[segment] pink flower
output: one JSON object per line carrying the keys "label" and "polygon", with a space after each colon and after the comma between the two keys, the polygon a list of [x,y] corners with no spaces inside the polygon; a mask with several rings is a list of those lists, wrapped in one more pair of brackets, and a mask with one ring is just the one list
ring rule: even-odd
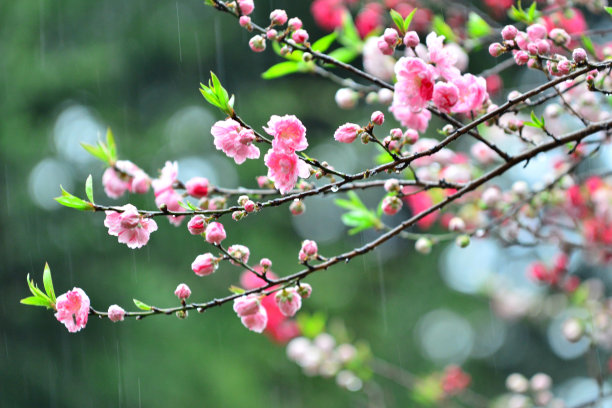
{"label": "pink flower", "polygon": [[238,297],[239,298],[234,299],[233,308],[239,317],[243,317],[249,315],[256,314],[259,310],[260,304],[260,300],[256,294],[250,294],[250,295]]}
{"label": "pink flower", "polygon": [[194,215],[190,220],[187,227],[188,227],[189,232],[193,235],[200,235],[204,232],[207,225],[205,220],[203,216],[199,215]]}
{"label": "pink flower", "polygon": [[[184,211],[184,210],[179,203],[183,197],[177,192],[173,188],[169,188],[156,195],[155,199],[156,205],[160,208],[165,207],[168,211],[177,212]],[[179,226],[183,220],[184,216],[168,216],[168,220],[174,225]]]}
{"label": "pink flower", "polygon": [[218,267],[218,263],[214,256],[210,253],[205,253],[207,254],[198,255],[191,265],[192,269],[194,273],[200,276],[206,276],[211,274],[215,272]]}
{"label": "pink flower", "polygon": [[297,181],[298,177],[307,178],[310,174],[310,170],[309,166],[298,158],[297,154],[290,152],[278,151],[275,149],[270,149],[264,157],[264,161],[268,169],[268,178],[274,181],[275,187],[284,195],[292,189]]}
{"label": "pink flower", "polygon": [[331,31],[342,25],[343,17],[348,11],[344,6],[342,0],[315,0],[311,5],[311,13],[316,23],[325,30]]}
{"label": "pink flower", "polygon": [[489,147],[484,143],[479,141],[471,147],[470,151],[473,157],[479,162],[484,165],[492,164],[498,157],[496,153]]}
{"label": "pink flower", "polygon": [[191,196],[197,198],[201,198],[207,196],[209,188],[209,183],[207,179],[203,177],[195,177],[187,181],[185,185],[187,193]]}
{"label": "pink flower", "polygon": [[226,237],[226,233],[224,228],[222,224],[217,222],[211,222],[206,228],[205,232],[206,236],[206,241],[213,244],[220,244]]}
{"label": "pink flower", "polygon": [[431,113],[427,110],[424,109],[419,112],[415,112],[409,107],[405,105],[404,106],[398,105],[392,105],[389,110],[393,113],[395,118],[404,126],[411,128],[420,132],[425,132],[428,127],[429,121],[431,118]]}
{"label": "pink flower", "polygon": [[182,283],[177,286],[177,287],[174,293],[180,300],[184,300],[190,297],[191,293],[190,289],[186,284]]}
{"label": "pink flower", "polygon": [[129,189],[130,185],[129,181],[125,179],[111,167],[110,167],[105,170],[102,179],[103,186],[106,194],[108,196],[115,199],[121,196]]}
{"label": "pink flower", "polygon": [[371,2],[366,4],[360,13],[355,17],[355,25],[360,36],[364,38],[373,31],[384,24],[384,19],[383,15],[384,11],[383,7],[377,3]]}
{"label": "pink flower", "polygon": [[260,305],[257,312],[253,314],[246,315],[241,317],[241,321],[244,326],[250,330],[257,333],[261,333],[266,328],[268,321],[268,317],[266,309]]}
{"label": "pink flower", "polygon": [[290,317],[294,316],[297,311],[301,308],[302,302],[300,296],[294,288],[286,288],[276,293],[275,298],[278,307],[282,314],[286,316]]}
{"label": "pink flower", "polygon": [[306,139],[306,129],[298,118],[293,115],[286,115],[282,117],[273,114],[268,122],[266,127],[263,128],[268,134],[274,137],[273,144],[272,142],[273,149],[279,150],[284,150],[289,152],[300,151],[304,150],[308,147],[308,143]]}
{"label": "pink flower", "polygon": [[253,0],[238,0],[238,4],[240,8],[242,16],[243,15],[247,15],[251,14],[254,9],[254,4]]}
{"label": "pink flower", "polygon": [[486,80],[481,77],[477,77],[471,74],[465,74],[453,81],[459,91],[459,99],[452,109],[453,112],[462,113],[466,113],[478,110],[489,97],[486,88]]}
{"label": "pink flower", "polygon": [[442,112],[449,113],[451,108],[456,104],[459,98],[459,89],[454,84],[446,82],[437,82],[434,87],[433,96],[433,102]]}
{"label": "pink flower", "polygon": [[[161,171],[160,177],[152,181],[152,185],[154,192],[156,205],[161,209],[163,205],[170,211],[177,212],[183,210],[179,203],[182,199],[181,195],[175,191],[173,186],[177,180],[178,174],[178,163],[167,161]],[[177,226],[180,224],[184,216],[169,216],[168,218],[170,222]]]}
{"label": "pink flower", "polygon": [[143,171],[138,171],[134,176],[131,181],[130,190],[136,193],[140,194],[144,194],[148,191],[151,184],[151,180],[149,176]]}
{"label": "pink flower", "polygon": [[130,248],[139,248],[147,244],[150,234],[157,230],[157,224],[153,219],[146,218],[139,214],[136,208],[130,204],[120,207],[124,212],[106,211],[106,216],[104,224],[109,230],[109,235],[117,236],[120,243],[124,243]]}
{"label": "pink flower", "polygon": [[113,322],[123,321],[124,319],[125,314],[125,310],[119,306],[115,304],[108,307],[108,318]]}
{"label": "pink flower", "polygon": [[236,164],[242,164],[247,158],[254,159],[259,158],[260,152],[258,148],[251,143],[255,140],[253,130],[242,128],[239,123],[231,119],[216,122],[212,127],[211,132],[214,138],[214,143],[216,148],[223,151],[229,157],[234,158]]}
{"label": "pink flower", "polygon": [[424,108],[428,101],[432,99],[435,75],[435,71],[431,65],[427,64],[418,58],[410,57],[401,57],[395,65],[395,72],[398,80],[395,85],[395,92],[393,102],[393,106],[407,106],[416,112]]}
{"label": "pink flower", "polygon": [[[247,263],[250,255],[250,251],[248,247],[241,245],[231,245],[228,249],[228,253],[237,259],[244,263]],[[232,264],[237,265],[237,263],[233,261],[231,261]]]}
{"label": "pink flower", "polygon": [[447,80],[451,81],[460,76],[460,70],[454,65],[457,61],[457,54],[454,53],[448,48],[443,45],[444,36],[437,36],[435,32],[431,32],[426,38],[426,42],[429,53],[429,61],[435,65],[434,71]]}
{"label": "pink flower", "polygon": [[55,314],[56,319],[65,325],[69,332],[73,333],[78,331],[85,327],[88,319],[90,304],[89,298],[83,290],[75,287],[70,291],[59,296],[57,299],[55,307],[57,311]]}
{"label": "pink flower", "polygon": [[352,123],[346,123],[341,126],[335,131],[334,135],[334,139],[342,143],[352,143],[356,139],[358,134],[362,129],[359,125]]}

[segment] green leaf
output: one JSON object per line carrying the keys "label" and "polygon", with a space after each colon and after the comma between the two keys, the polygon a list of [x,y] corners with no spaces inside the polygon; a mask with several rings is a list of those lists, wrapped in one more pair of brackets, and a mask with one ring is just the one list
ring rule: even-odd
{"label": "green leaf", "polygon": [[64,190],[62,186],[60,186],[62,193],[61,197],[56,197],[55,200],[60,204],[67,207],[74,208],[81,211],[93,211],[94,209],[93,204],[85,201],[71,194]]}
{"label": "green leaf", "polygon": [[43,282],[46,294],[51,300],[54,304],[56,301],[56,297],[53,286],[51,274],[50,269],[48,263],[46,263],[44,268],[43,277]]}
{"label": "green leaf", "polygon": [[338,33],[337,32],[333,32],[319,39],[313,43],[311,47],[314,51],[321,52],[325,52],[332,44],[336,39],[338,37]]}
{"label": "green leaf", "polygon": [[404,20],[403,24],[404,28],[404,32],[407,32],[409,29],[409,27],[417,10],[417,8],[414,8],[410,13]]}
{"label": "green leaf", "polygon": [[89,153],[93,156],[106,163],[110,163],[110,160],[105,151],[98,146],[89,145],[89,144],[82,142],[81,141],[81,146]]}
{"label": "green leaf", "polygon": [[329,53],[328,55],[333,58],[337,60],[345,63],[349,63],[353,61],[359,54],[359,52],[353,49],[345,47],[341,47],[343,48],[338,48]]}
{"label": "green leaf", "polygon": [[582,35],[581,38],[582,43],[585,49],[592,55],[596,55],[596,51],[592,41],[589,37]]}
{"label": "green leaf", "polygon": [[30,290],[32,294],[36,297],[44,298],[48,298],[46,294],[41,291],[34,282],[34,281],[30,279],[29,274],[27,276],[27,282]]}
{"label": "green leaf", "polygon": [[230,291],[231,292],[235,294],[242,294],[246,292],[244,289],[233,285],[231,285],[229,289]]}
{"label": "green leaf", "polygon": [[46,308],[53,309],[53,303],[48,299],[43,298],[34,296],[31,296],[20,300],[20,303],[28,305],[39,306],[48,307]]}
{"label": "green leaf", "polygon": [[404,20],[400,13],[393,9],[390,10],[390,15],[398,30],[402,36],[405,32],[404,23]]}
{"label": "green leaf", "polygon": [[355,49],[360,47],[362,42],[352,18],[349,12],[345,12],[344,14],[342,27],[340,35],[338,39],[340,43],[350,48]]}
{"label": "green leaf", "polygon": [[605,7],[605,9],[612,17],[612,7]]}
{"label": "green leaf", "polygon": [[86,194],[88,198],[91,203],[94,203],[93,195],[92,178],[91,174],[87,177],[86,182],[85,188],[86,190]]}
{"label": "green leaf", "polygon": [[140,309],[143,310],[147,311],[152,309],[152,307],[136,299],[133,299],[134,304]]}
{"label": "green leaf", "polygon": [[537,11],[537,3],[535,0],[531,5],[527,14],[529,24],[530,23],[534,22],[536,18],[537,16],[538,18],[539,14]]}
{"label": "green leaf", "polygon": [[439,35],[443,35],[448,41],[453,42],[455,41],[455,35],[452,29],[449,25],[445,23],[443,17],[439,15],[435,15],[432,21],[432,28],[434,32]]}
{"label": "green leaf", "polygon": [[288,61],[284,62],[278,63],[272,66],[261,75],[263,79],[271,79],[281,77],[293,73],[300,71],[300,65],[298,62]]}
{"label": "green leaf", "polygon": [[484,19],[474,12],[470,12],[468,21],[467,25],[467,29],[468,35],[472,38],[480,38],[489,35],[491,32],[491,28],[487,22]]}
{"label": "green leaf", "polygon": [[116,162],[117,158],[117,152],[115,140],[112,132],[110,128],[107,128],[106,139],[106,145],[108,149],[108,155],[110,159],[113,163]]}
{"label": "green leaf", "polygon": [[190,210],[196,211],[200,210],[200,209],[194,206],[191,202],[187,201],[179,201],[178,204],[183,208]]}

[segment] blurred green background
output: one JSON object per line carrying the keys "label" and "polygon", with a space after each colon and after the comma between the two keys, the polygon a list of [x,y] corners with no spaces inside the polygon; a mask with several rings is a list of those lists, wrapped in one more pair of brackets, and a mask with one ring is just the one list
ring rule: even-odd
{"label": "blurred green background", "polygon": [[[367,107],[344,113],[332,102],[337,86],[315,77],[292,77],[266,82],[259,75],[278,58],[269,50],[260,55],[248,51],[249,34],[232,18],[203,5],[201,1],[36,1],[0,3],[1,166],[2,182],[0,269],[0,407],[127,407],[206,406],[255,407],[366,406],[366,395],[341,389],[330,379],[303,376],[300,368],[286,358],[284,348],[244,329],[229,306],[211,310],[203,315],[192,313],[187,320],[159,316],[118,324],[92,318],[84,331],[71,335],[47,310],[19,305],[19,299],[27,296],[26,274],[41,282],[44,263],[50,263],[57,294],[78,286],[85,290],[98,310],[115,303],[133,310],[132,297],[161,306],[177,304],[173,289],[182,281],[192,288],[194,300],[202,301],[226,295],[229,285],[238,284],[239,268],[224,264],[215,275],[199,279],[189,268],[196,255],[209,250],[203,241],[187,234],[185,223],[178,229],[159,219],[160,228],[142,250],[131,250],[108,235],[101,214],[86,214],[60,207],[51,198],[59,194],[59,185],[83,197],[85,177],[92,172],[96,199],[105,204],[131,203],[153,209],[152,195],[123,197],[116,202],[104,196],[100,181],[104,167],[81,150],[79,141],[93,142],[110,126],[118,142],[120,158],[130,159],[154,176],[167,160],[179,160],[181,180],[200,174],[225,187],[255,186],[255,175],[266,174],[263,161],[251,161],[239,167],[214,148],[209,127],[223,116],[206,104],[197,89],[212,69],[236,98],[236,108],[247,122],[260,129],[272,114],[296,114],[308,128],[309,155],[332,162],[341,170],[352,171],[375,156],[373,147],[358,145],[340,149],[330,142],[334,128],[347,121],[363,121],[372,111]],[[368,255],[309,277],[315,291],[302,310],[324,312],[329,318],[343,321],[353,339],[366,339],[374,354],[419,375],[443,368],[443,362],[432,362],[421,353],[414,327],[424,314],[441,307],[465,316],[489,312],[488,301],[449,290],[438,273],[439,247],[428,258],[414,254],[411,242],[394,242]],[[235,224],[227,218],[228,242],[249,245],[253,260],[270,257],[280,276],[298,271],[297,256],[301,239],[317,238],[322,254],[333,254],[362,244],[373,235],[348,237],[330,200],[306,200],[307,213],[294,219],[285,208],[264,211]],[[521,361],[502,364],[491,357],[469,361],[465,367],[473,376],[475,389],[490,396],[502,390],[504,376]],[[258,1],[254,21],[265,21],[270,10],[279,7],[303,18],[313,38],[321,36],[308,16],[309,1]],[[406,406],[408,391],[376,377],[388,406]],[[528,327],[516,328],[520,339],[534,337],[532,351],[544,357],[549,353]],[[375,206],[377,195],[363,194],[367,202]],[[528,373],[537,367],[523,365]]]}

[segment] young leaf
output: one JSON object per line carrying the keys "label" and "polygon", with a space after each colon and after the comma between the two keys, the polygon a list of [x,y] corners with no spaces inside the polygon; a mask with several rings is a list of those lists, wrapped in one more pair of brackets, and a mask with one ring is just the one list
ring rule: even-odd
{"label": "young leaf", "polygon": [[54,304],[56,301],[56,297],[53,286],[51,274],[50,269],[47,262],[46,262],[43,274],[43,282],[46,294],[51,300]]}
{"label": "young leaf", "polygon": [[27,281],[29,288],[31,292],[35,297],[39,297],[44,299],[48,298],[46,294],[41,291],[34,282],[32,279],[31,281],[28,273],[27,277]]}
{"label": "young leaf", "polygon": [[20,303],[28,305],[39,306],[48,307],[46,308],[53,309],[53,303],[48,299],[43,298],[34,296],[31,296],[20,300]]}
{"label": "young leaf", "polygon": [[585,49],[592,55],[596,55],[596,51],[592,41],[589,37],[582,35],[581,38],[581,40]]}
{"label": "young leaf", "polygon": [[261,75],[263,79],[271,79],[281,77],[293,73],[300,71],[300,63],[291,61],[286,61],[284,62],[278,63],[272,66]]}
{"label": "young leaf", "polygon": [[93,204],[85,201],[71,194],[64,190],[62,186],[60,186],[62,193],[61,197],[56,197],[55,200],[60,204],[67,207],[74,208],[81,211],[93,211],[94,209]]}
{"label": "young leaf", "polygon": [[108,150],[108,154],[110,159],[112,163],[116,162],[117,158],[117,152],[115,140],[112,132],[110,128],[107,128],[106,139],[106,143]]}
{"label": "young leaf", "polygon": [[337,32],[333,32],[319,39],[313,43],[311,47],[314,51],[321,52],[325,52],[332,44],[336,39],[338,35],[338,33]]}
{"label": "young leaf", "polygon": [[404,20],[400,13],[396,11],[392,8],[390,11],[391,20],[392,19],[401,35],[405,34],[404,27]]}
{"label": "young leaf", "polygon": [[527,14],[529,24],[530,23],[534,22],[535,20],[539,15],[539,14],[537,11],[537,3],[535,0],[531,5]]}
{"label": "young leaf", "polygon": [[605,7],[605,9],[612,17],[612,7]]}
{"label": "young leaf", "polygon": [[455,41],[455,35],[451,27],[447,24],[445,22],[442,16],[439,15],[435,15],[432,22],[432,28],[434,32],[439,35],[443,35],[448,41],[453,42]]}
{"label": "young leaf", "polygon": [[100,146],[95,146],[87,144],[88,143],[80,142],[81,146],[89,153],[93,156],[106,163],[110,163],[110,159],[104,151],[104,150],[99,147]]}
{"label": "young leaf", "polygon": [[200,209],[194,206],[191,202],[187,201],[179,201],[178,203],[181,207],[186,209],[195,211],[200,210]]}
{"label": "young leaf", "polygon": [[491,28],[487,22],[484,19],[474,12],[470,12],[468,21],[467,25],[467,29],[468,35],[472,38],[480,38],[489,35],[491,32]]}
{"label": "young leaf", "polygon": [[414,8],[404,20],[404,32],[407,32],[409,29],[409,27],[417,10],[417,8]]}
{"label": "young leaf", "polygon": [[242,294],[246,292],[244,289],[233,285],[231,285],[229,289],[230,291],[231,292],[235,294]]}
{"label": "young leaf", "polygon": [[86,185],[85,190],[86,188],[86,194],[88,198],[91,203],[94,203],[93,195],[92,178],[91,174],[87,177],[86,181]]}
{"label": "young leaf", "polygon": [[339,42],[348,47],[354,49],[361,47],[361,40],[357,30],[350,13],[345,12],[341,32],[339,39],[338,37]]}
{"label": "young leaf", "polygon": [[140,309],[143,310],[147,311],[152,309],[152,307],[136,299],[133,299],[134,304]]}

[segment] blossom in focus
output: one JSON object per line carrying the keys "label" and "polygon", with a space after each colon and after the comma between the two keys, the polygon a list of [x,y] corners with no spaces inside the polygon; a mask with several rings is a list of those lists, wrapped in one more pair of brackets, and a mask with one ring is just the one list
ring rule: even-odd
{"label": "blossom in focus", "polygon": [[109,230],[109,235],[117,236],[120,243],[124,243],[130,248],[139,248],[147,244],[150,234],[158,229],[155,221],[149,218],[146,218],[139,214],[136,208],[131,203],[118,208],[122,208],[124,212],[106,211],[106,216],[104,224]]}
{"label": "blossom in focus", "polygon": [[485,101],[487,101],[489,97],[487,91],[486,80],[482,77],[478,77],[471,74],[464,74],[453,81],[459,90],[459,99],[452,109],[452,112],[461,113],[466,113],[475,111],[481,108]]}
{"label": "blossom in focus", "polygon": [[186,284],[182,283],[177,286],[177,287],[174,293],[180,300],[184,300],[190,297],[191,295],[191,290]]}
{"label": "blossom in focus", "polygon": [[406,106],[396,105],[392,105],[389,110],[393,113],[395,118],[404,126],[408,127],[415,130],[419,132],[424,132],[427,130],[429,122],[431,118],[431,114],[428,110],[424,109],[419,112],[414,112],[410,107]]}
{"label": "blossom in focus", "polygon": [[58,321],[62,322],[71,333],[77,332],[86,326],[88,318],[90,306],[90,300],[83,290],[75,287],[73,290],[67,292],[57,297],[55,307],[57,311],[55,315]]}
{"label": "blossom in focus", "polygon": [[247,15],[251,14],[254,9],[254,4],[253,0],[238,0],[238,4],[240,8],[242,15]]}
{"label": "blossom in focus", "polygon": [[272,145],[275,150],[282,150],[291,152],[304,150],[308,147],[308,143],[306,139],[306,129],[298,118],[293,115],[286,115],[281,117],[277,115],[272,115],[265,128],[264,129],[268,134],[274,137]]}
{"label": "blossom in focus", "polygon": [[264,157],[265,164],[268,168],[268,178],[274,181],[275,188],[279,190],[281,194],[285,194],[291,190],[296,184],[298,177],[307,178],[310,174],[310,167],[298,158],[297,154],[291,152],[279,151],[275,149],[270,149]]}
{"label": "blossom in focus", "polygon": [[210,253],[205,253],[207,254],[198,255],[191,265],[193,272],[199,276],[206,276],[212,274],[218,267],[218,263],[216,258]]}
{"label": "blossom in focus", "polygon": [[449,113],[451,109],[457,102],[459,98],[459,89],[454,84],[446,82],[437,82],[434,87],[433,96],[433,102],[441,111],[445,113]]}
{"label": "blossom in focus", "polygon": [[[228,249],[228,253],[235,258],[244,263],[247,263],[250,255],[250,251],[248,247],[241,245],[236,245],[231,245]],[[230,260],[231,264],[237,265],[236,261]]]}
{"label": "blossom in focus", "polygon": [[424,108],[428,102],[432,99],[434,84],[436,74],[434,68],[419,58],[411,57],[403,57],[395,64],[395,72],[398,80],[395,85],[395,90],[393,102],[393,106],[406,106],[416,112]]}
{"label": "blossom in focus", "polygon": [[460,70],[455,65],[457,61],[457,55],[449,48],[444,46],[443,42],[445,38],[444,36],[437,36],[435,32],[431,32],[426,38],[426,42],[429,53],[429,61],[434,64],[435,70],[438,74],[440,76],[449,81],[451,81],[460,76]]}
{"label": "blossom in focus", "polygon": [[260,149],[253,145],[255,138],[254,132],[250,129],[243,128],[239,123],[232,119],[225,120],[216,122],[211,129],[211,133],[214,138],[214,143],[216,148],[223,151],[227,156],[233,158],[236,164],[242,164],[247,158],[252,159],[256,159],[260,157]]}

